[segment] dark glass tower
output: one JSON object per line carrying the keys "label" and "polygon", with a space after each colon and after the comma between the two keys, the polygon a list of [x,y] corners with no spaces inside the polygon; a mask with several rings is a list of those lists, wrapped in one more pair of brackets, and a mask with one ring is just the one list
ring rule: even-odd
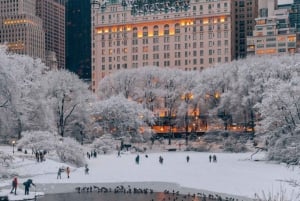
{"label": "dark glass tower", "polygon": [[90,0],[67,0],[65,5],[66,9],[66,68],[75,73],[82,79],[87,81],[91,81],[91,7]]}
{"label": "dark glass tower", "polygon": [[290,14],[290,23],[291,27],[295,27],[297,32],[299,33],[300,31],[300,0],[294,0],[294,4],[293,2],[292,7],[291,11],[292,10]]}

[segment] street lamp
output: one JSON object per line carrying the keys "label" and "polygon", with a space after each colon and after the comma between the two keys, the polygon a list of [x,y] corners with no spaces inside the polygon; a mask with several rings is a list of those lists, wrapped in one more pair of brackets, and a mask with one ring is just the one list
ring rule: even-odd
{"label": "street lamp", "polygon": [[189,121],[188,116],[188,107],[190,100],[194,99],[193,98],[193,94],[189,92],[190,93],[187,93],[182,97],[187,105],[186,113],[185,118],[185,122],[186,126],[185,124],[186,128],[185,129],[186,133],[185,137],[186,145],[188,145],[188,123],[189,123],[188,119]]}
{"label": "street lamp", "polygon": [[13,155],[14,153],[14,147],[16,142],[15,141],[15,140],[12,141],[13,149]]}

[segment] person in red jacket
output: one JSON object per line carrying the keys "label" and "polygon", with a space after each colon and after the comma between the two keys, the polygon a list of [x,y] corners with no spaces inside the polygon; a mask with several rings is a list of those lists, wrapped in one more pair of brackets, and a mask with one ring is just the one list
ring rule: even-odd
{"label": "person in red jacket", "polygon": [[68,167],[66,168],[67,178],[70,178],[70,168]]}
{"label": "person in red jacket", "polygon": [[10,193],[13,193],[13,190],[15,195],[16,195],[17,186],[18,184],[17,177],[15,177],[12,182],[12,189]]}

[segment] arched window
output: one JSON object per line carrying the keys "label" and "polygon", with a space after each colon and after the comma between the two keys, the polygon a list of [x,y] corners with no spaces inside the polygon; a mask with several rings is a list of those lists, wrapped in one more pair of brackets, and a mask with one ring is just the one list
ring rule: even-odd
{"label": "arched window", "polygon": [[175,34],[180,34],[180,25],[181,24],[177,23],[175,25]]}
{"label": "arched window", "polygon": [[148,35],[148,27],[143,27],[143,37],[147,37]]}
{"label": "arched window", "polygon": [[154,36],[158,36],[159,34],[159,28],[156,24],[153,28],[153,34]]}
{"label": "arched window", "polygon": [[169,25],[167,23],[164,27],[164,35],[169,35]]}
{"label": "arched window", "polygon": [[138,31],[137,27],[134,27],[133,30],[133,38],[136,38],[138,35]]}

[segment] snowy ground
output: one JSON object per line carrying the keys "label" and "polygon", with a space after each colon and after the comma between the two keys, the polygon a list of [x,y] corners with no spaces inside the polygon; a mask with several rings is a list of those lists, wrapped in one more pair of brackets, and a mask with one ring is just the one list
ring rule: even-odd
{"label": "snowy ground", "polygon": [[[31,178],[37,185],[37,191],[52,192],[74,191],[74,187],[92,183],[101,186],[110,185],[113,183],[130,183],[139,186],[143,183],[156,190],[160,190],[167,189],[171,190],[175,188],[180,189],[185,193],[202,189],[210,191],[253,198],[256,193],[261,195],[262,192],[275,194],[284,190],[288,196],[293,195],[300,191],[298,187],[290,184],[299,181],[299,168],[288,168],[282,164],[275,164],[262,161],[250,161],[251,153],[232,154],[226,153],[217,153],[218,163],[209,163],[208,156],[213,153],[185,152],[162,152],[160,153],[148,153],[148,159],[144,154],[140,154],[140,162],[138,166],[135,162],[136,154],[126,153],[117,158],[117,154],[103,155],[88,160],[88,164],[90,171],[87,176],[84,172],[84,168],[76,168],[71,166],[71,172],[69,180],[64,172],[61,180],[57,178],[57,171],[60,166],[69,166],[49,159],[42,163],[38,163],[32,158],[24,158],[21,153],[14,154],[17,156],[13,163],[13,171],[19,174],[19,183],[23,183],[26,179]],[[0,181],[0,187],[2,187],[2,194],[12,182],[10,180]],[[255,155],[254,159],[263,159],[263,154]],[[162,165],[158,161],[159,155],[165,159]],[[0,150],[10,150],[10,147],[1,147]],[[189,163],[186,162],[186,155],[190,155],[190,159]],[[23,189],[18,189],[18,194],[24,194]],[[19,187],[24,188],[21,184]]]}

